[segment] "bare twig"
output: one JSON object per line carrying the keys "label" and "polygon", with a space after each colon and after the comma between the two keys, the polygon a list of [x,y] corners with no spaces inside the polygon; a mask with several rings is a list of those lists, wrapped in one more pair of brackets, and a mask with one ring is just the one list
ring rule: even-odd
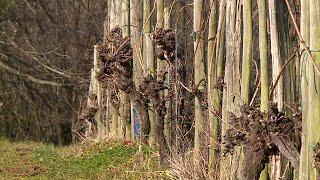
{"label": "bare twig", "polygon": [[261,79],[260,79],[257,86],[253,96],[250,102],[249,106],[252,106],[253,103],[255,98],[257,95],[259,88],[260,90],[261,84]]}
{"label": "bare twig", "polygon": [[282,67],[278,75],[277,76],[276,80],[273,85],[272,83],[270,89],[269,99],[271,99],[273,95],[273,93],[278,82],[285,69],[290,62],[295,59],[294,57],[296,56],[296,52],[299,50],[297,48],[291,57],[290,57]]}
{"label": "bare twig", "polygon": [[294,28],[299,38],[299,40],[303,46],[304,49],[310,57],[312,61],[311,61],[318,75],[320,76],[320,71],[318,67],[315,63],[315,60],[311,53],[311,51],[310,51],[308,46],[306,44],[300,32],[297,24],[293,14],[289,3],[288,0],[283,0],[285,1],[291,18],[293,22]]}

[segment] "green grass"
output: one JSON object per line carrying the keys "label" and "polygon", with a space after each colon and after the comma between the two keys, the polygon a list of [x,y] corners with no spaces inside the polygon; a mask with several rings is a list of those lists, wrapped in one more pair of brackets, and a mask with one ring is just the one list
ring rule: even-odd
{"label": "green grass", "polygon": [[40,143],[30,142],[12,142],[4,139],[0,139],[0,179],[88,179],[141,179],[145,178],[150,179],[169,179],[168,172],[158,164],[158,154],[156,150],[151,148],[135,145],[126,145],[121,142],[115,142],[93,143],[85,145],[74,145],[66,147],[57,147]]}

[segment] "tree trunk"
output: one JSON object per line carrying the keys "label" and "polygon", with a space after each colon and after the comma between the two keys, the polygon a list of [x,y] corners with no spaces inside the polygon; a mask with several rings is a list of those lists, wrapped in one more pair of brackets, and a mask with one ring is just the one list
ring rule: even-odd
{"label": "tree trunk", "polygon": [[[253,36],[252,31],[252,0],[246,0],[244,1],[243,2],[243,29],[242,36],[243,40],[242,53],[242,65],[241,86],[241,95],[242,103],[240,104],[249,104],[250,98],[250,79],[251,75],[252,57]],[[244,148],[244,149],[241,153],[239,161],[239,166],[242,170],[243,167],[242,165],[245,160],[245,159],[252,155],[250,150],[245,147]],[[242,180],[246,180],[247,178],[243,175],[246,173],[242,172],[241,173],[241,178]]]}
{"label": "tree trunk", "polygon": [[[154,49],[154,44],[151,38],[151,20],[152,16],[151,11],[151,0],[144,0],[143,9],[143,17],[144,25],[143,29],[144,35],[144,42],[143,53],[144,57],[145,67],[147,71],[147,74],[152,74],[150,75],[156,76],[155,68]],[[150,123],[150,124],[149,145],[153,146],[157,144],[157,140],[156,131],[157,120],[155,110],[151,102],[149,105],[149,111],[148,111]]]}
{"label": "tree trunk", "polygon": [[[143,15],[143,1],[139,0],[131,0],[130,6],[131,14],[131,32],[132,38],[131,42],[133,50],[133,80],[135,83],[137,89],[140,84],[142,79],[143,69],[144,64],[143,62],[142,47],[143,49],[142,37]],[[132,104],[132,114],[131,118],[132,124],[131,122],[132,136],[132,140],[136,139],[135,138],[135,125],[142,124],[140,116],[137,111],[137,108],[135,104]],[[143,137],[145,133],[144,131],[143,133],[144,127],[141,127],[141,131],[140,133]]]}
{"label": "tree trunk", "polygon": [[244,1],[243,2],[243,42],[242,51],[242,66],[241,87],[241,98],[244,104],[248,104],[250,100],[249,98],[250,88],[250,78],[251,74],[252,58],[252,47],[253,43],[252,32],[252,0],[246,0]]}
{"label": "tree trunk", "polygon": [[[297,47],[296,38],[295,40],[294,35],[290,27],[292,27],[291,21],[285,1],[277,1],[277,22],[279,34],[279,42],[281,50],[280,49],[281,58],[283,61],[283,63],[289,59],[295,52],[295,47]],[[288,107],[295,107],[296,94],[294,85],[295,81],[294,72],[294,63],[292,62],[287,65],[283,73],[283,76],[285,80],[283,83],[284,90],[283,91],[284,98],[283,102],[287,105],[283,107],[283,111],[290,117],[292,113],[292,109]],[[281,176],[286,179],[292,179],[293,175],[293,168],[290,164],[288,166],[289,160],[282,155],[281,156]]]}
{"label": "tree trunk", "polygon": [[[222,141],[225,141],[224,136],[227,130],[232,127],[229,126],[229,112],[239,116],[240,106],[240,71],[241,47],[241,27],[241,9],[240,0],[229,0],[226,4],[226,58],[225,69],[224,84],[222,107],[222,126],[221,133]],[[224,157],[222,157],[220,171],[220,179],[224,180],[229,179],[233,180],[240,178],[240,170],[241,168],[239,164],[242,148],[236,148],[232,155],[228,154]]]}
{"label": "tree trunk", "polygon": [[105,125],[102,114],[103,113],[102,96],[102,91],[101,86],[99,82],[96,77],[97,77],[97,73],[99,68],[98,66],[99,64],[98,59],[97,45],[95,45],[94,48],[94,66],[93,71],[94,75],[93,86],[93,94],[96,96],[97,100],[97,109],[98,107],[97,113],[96,113],[94,118],[96,122],[97,128],[97,136],[98,140],[105,138],[105,131],[106,133]]}
{"label": "tree trunk", "polygon": [[208,46],[208,53],[207,51],[208,59],[208,114],[208,118],[210,122],[210,135],[209,164],[210,170],[213,174],[217,172],[218,161],[217,154],[217,148],[219,143],[218,138],[219,125],[220,123],[219,117],[219,113],[221,109],[219,93],[218,89],[216,87],[218,77],[217,76],[217,69],[218,65],[217,61],[218,59],[216,56],[216,51],[217,20],[217,11],[218,5],[216,0],[210,0],[210,12],[209,23]]}
{"label": "tree trunk", "polygon": [[[307,69],[308,69],[309,60],[307,59],[309,58],[307,52],[304,51],[302,43],[300,44],[301,48],[300,50],[301,54],[300,66],[301,78],[301,95],[302,117],[302,125],[301,144],[302,142],[300,157],[299,178],[302,179],[309,179],[309,173],[308,171],[309,167],[308,152],[308,137],[307,132],[308,134],[307,123],[308,123],[307,118],[308,111],[309,93],[308,88],[309,90],[309,84],[307,80],[309,72]],[[307,46],[309,46],[310,38],[310,23],[309,0],[301,0],[301,10],[300,25],[300,29],[301,35],[305,42]]]}
{"label": "tree trunk", "polygon": [[[267,32],[267,11],[266,0],[258,0],[259,21],[259,44],[260,62],[261,82],[261,103],[260,108],[262,112],[266,113],[266,117],[264,118],[268,118],[269,104],[269,90],[268,69],[269,71],[268,64],[268,53]],[[260,176],[260,180],[267,180],[269,179],[268,172],[268,163],[265,168],[262,172]]]}
{"label": "tree trunk", "polygon": [[[115,108],[115,117],[117,121],[116,126],[116,138],[119,139],[123,139],[124,135],[124,122],[123,120],[125,117],[124,118],[122,113],[121,115],[122,104],[121,99],[123,98],[124,101],[126,101],[125,97],[122,97],[120,89],[118,94],[119,95],[117,95],[120,100],[119,107]],[[122,11],[122,0],[121,1],[117,0],[114,1],[115,5],[115,12],[116,16],[115,20],[116,26],[122,27],[122,16],[124,15]],[[127,116],[128,116],[128,114],[124,115]]]}
{"label": "tree trunk", "polygon": [[[306,126],[307,134],[306,132],[307,138],[307,146],[304,147],[307,155],[306,156],[307,162],[306,166],[307,174],[307,178],[312,180],[319,179],[320,177],[313,165],[314,164],[313,153],[313,149],[315,145],[320,139],[320,118],[319,120],[320,114],[320,79],[319,75],[315,69],[314,65],[311,58],[308,58],[309,63],[307,71],[308,71],[308,78],[309,90],[308,94],[310,98],[308,104],[308,113],[306,118],[307,128]],[[320,65],[320,57],[319,53],[320,45],[320,2],[316,0],[309,0],[310,24],[310,51],[312,52],[313,58],[315,60],[315,64],[318,68]]]}
{"label": "tree trunk", "polygon": [[[164,133],[167,141],[170,148],[173,148],[173,144],[172,142],[174,138],[174,135],[173,122],[171,117],[172,113],[172,99],[168,99],[166,106],[167,106],[167,113],[165,118],[164,127]],[[171,27],[171,21],[170,6],[171,4],[167,2],[167,0],[166,1],[164,4],[164,15],[163,13],[164,18],[163,21],[164,25],[164,29],[170,29]],[[169,74],[171,74],[170,69],[169,70],[167,77],[167,84],[171,84],[171,78]],[[165,95],[168,95],[168,90],[165,90]]]}
{"label": "tree trunk", "polygon": [[[124,139],[126,140],[130,140],[131,138],[131,113],[131,107],[129,95],[121,91],[120,94],[120,103],[121,101],[120,108],[120,115],[121,121],[124,125]],[[122,16],[122,26],[123,36],[126,37],[130,36],[130,0],[123,0],[122,3],[122,12],[121,10]]]}
{"label": "tree trunk", "polygon": [[[280,51],[278,33],[277,23],[276,12],[276,1],[274,0],[269,0],[269,10],[270,28],[271,44],[272,64],[272,68],[273,84],[275,84],[275,82],[276,78],[280,71],[282,65],[282,61],[280,55]],[[281,112],[283,109],[283,99],[284,101],[283,92],[283,76],[281,75],[279,80],[277,84],[272,97],[274,102],[277,103],[278,108]],[[281,160],[280,155],[274,155],[276,156],[272,156],[271,169],[271,179],[277,179],[281,177]]]}
{"label": "tree trunk", "polygon": [[[110,129],[109,138],[118,138],[118,130],[119,124],[118,126],[119,121],[118,119],[119,113],[118,109],[115,108],[110,101],[111,101],[111,97],[110,92],[108,92],[109,102],[110,102],[108,105],[109,113],[109,123]],[[117,7],[118,9],[118,1],[114,0],[109,0],[110,19],[110,24],[109,26],[110,30],[117,26],[119,22],[119,17],[117,13],[118,12]]]}
{"label": "tree trunk", "polygon": [[[164,0],[158,0],[156,1],[157,9],[157,22],[156,27],[160,28],[164,28]],[[164,68],[164,62],[158,59],[157,60],[157,73],[161,72]]]}
{"label": "tree trunk", "polygon": [[206,157],[208,153],[206,148],[208,147],[207,143],[208,136],[207,132],[208,126],[204,123],[206,122],[204,112],[203,106],[204,92],[206,88],[205,82],[206,78],[204,66],[204,43],[203,38],[204,34],[201,28],[201,25],[203,21],[202,17],[203,5],[203,0],[194,0],[194,17],[193,26],[195,38],[194,45],[194,81],[198,89],[197,89],[201,93],[195,97],[195,107],[194,105],[195,113],[194,121],[195,125],[194,150],[194,169],[196,177],[200,178],[206,175],[207,167],[206,161],[207,161]]}

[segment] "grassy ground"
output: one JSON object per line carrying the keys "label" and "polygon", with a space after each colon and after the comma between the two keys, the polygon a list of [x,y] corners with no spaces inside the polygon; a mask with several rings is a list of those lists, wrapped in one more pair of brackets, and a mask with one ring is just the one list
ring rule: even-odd
{"label": "grassy ground", "polygon": [[50,145],[32,142],[12,142],[4,139],[0,139],[0,180],[5,179],[170,179],[168,171],[158,165],[158,156],[153,149],[132,144],[125,144],[121,142],[95,143],[89,143],[86,145],[74,145],[66,147],[57,147]]}

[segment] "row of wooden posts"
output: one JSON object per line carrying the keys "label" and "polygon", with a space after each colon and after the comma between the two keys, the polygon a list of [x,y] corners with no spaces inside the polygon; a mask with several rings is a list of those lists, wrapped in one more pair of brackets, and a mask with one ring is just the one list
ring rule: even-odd
{"label": "row of wooden posts", "polygon": [[[219,131],[222,137],[230,127],[228,120],[230,111],[236,115],[240,115],[240,104],[252,104],[251,100],[258,92],[252,95],[252,62],[254,52],[259,52],[260,66],[255,68],[260,78],[260,110],[268,114],[270,101],[277,103],[279,110],[285,111],[284,102],[302,102],[303,125],[300,172],[299,176],[303,179],[313,179],[317,176],[311,162],[312,150],[307,148],[319,141],[319,112],[320,97],[318,91],[319,79],[317,67],[320,58],[307,48],[319,49],[319,19],[320,3],[316,0],[301,0],[301,22],[300,33],[287,0],[281,2],[274,0],[257,0],[258,5],[259,51],[253,48],[255,37],[253,27],[253,0],[210,0],[210,14],[208,14],[208,40],[204,39],[204,20],[203,12],[206,2],[201,0],[195,0],[190,3],[193,7],[193,52],[194,84],[201,90],[207,90],[208,108],[208,122],[202,110],[200,99],[195,96],[194,111],[194,172],[202,172],[201,159],[203,148],[203,137],[208,138],[209,160],[209,167],[215,172],[219,172],[219,179],[227,179],[239,177],[243,178],[239,170],[243,153],[242,147],[236,148],[234,153],[221,159],[217,151]],[[156,8],[152,8],[152,0],[108,0],[108,15],[105,22],[105,37],[107,37],[109,30],[117,26],[122,28],[123,36],[131,36],[134,63],[133,68],[133,78],[137,86],[142,78],[148,74],[156,75],[164,66],[161,62],[155,60],[154,46],[150,35],[153,25],[167,29],[171,27],[171,14],[174,1],[155,0]],[[109,96],[96,79],[98,69],[97,46],[95,46],[94,65],[92,72],[91,92],[96,95],[99,109],[95,116],[98,134],[97,139],[115,138],[135,141],[135,118],[133,105],[126,94],[120,91],[121,104],[119,110],[111,106]],[[291,53],[295,54],[294,47],[300,44],[302,57],[311,61],[307,63],[303,60],[290,66],[288,79],[284,79],[282,72],[285,57],[289,58]],[[261,173],[261,179],[278,178],[283,170],[281,156],[271,156],[271,173],[269,177],[267,168]],[[149,113],[151,127],[149,137],[149,145],[156,145],[156,118],[151,103]],[[296,38],[288,27],[279,27],[279,18],[284,22],[295,27],[295,31],[298,35],[299,43],[291,41],[289,37]],[[290,35],[284,39],[288,49],[282,49],[280,31],[286,32]],[[223,94],[215,86],[223,76]],[[282,5],[282,11],[288,12],[286,17],[277,17],[280,8],[276,5]],[[270,97],[269,86],[269,78],[275,84]],[[152,24],[152,14],[155,10],[157,14],[157,22]],[[291,86],[290,92],[285,92],[285,85]],[[294,87],[298,88],[297,93],[292,88]],[[93,102],[89,98],[88,105]],[[310,81],[315,86],[309,86]],[[215,166],[219,160],[219,167]],[[299,71],[305,72],[302,76]],[[190,4],[185,4],[184,8]],[[202,84],[203,79],[206,83]]]}

